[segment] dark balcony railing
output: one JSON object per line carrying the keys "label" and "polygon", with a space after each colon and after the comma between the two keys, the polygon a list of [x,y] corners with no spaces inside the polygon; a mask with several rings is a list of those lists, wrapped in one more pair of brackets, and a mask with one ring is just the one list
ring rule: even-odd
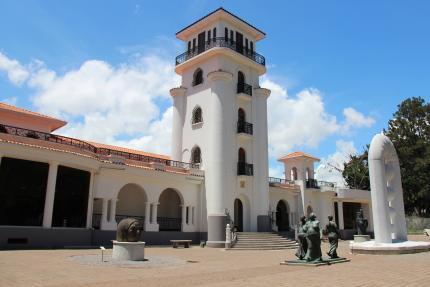
{"label": "dark balcony railing", "polygon": [[249,58],[255,62],[261,65],[265,66],[265,58],[261,55],[255,52],[248,49],[242,45],[238,45],[236,42],[229,39],[225,39],[224,37],[216,37],[218,38],[213,38],[205,42],[204,46],[198,46],[193,49],[191,49],[176,57],[176,65],[179,65],[203,52],[215,47],[222,47],[229,48]]}
{"label": "dark balcony railing", "polygon": [[102,214],[96,213],[95,212],[92,216],[92,227],[95,229],[100,229],[101,227],[101,220]]}
{"label": "dark balcony railing", "polygon": [[237,169],[237,175],[241,175],[252,176],[253,174],[253,164],[249,164],[245,162],[238,162]]}
{"label": "dark balcony railing", "polygon": [[238,95],[240,93],[248,94],[246,95],[252,96],[252,86],[248,84],[244,83],[238,83],[237,86],[237,91]]}
{"label": "dark balcony railing", "polygon": [[243,133],[251,135],[253,134],[253,125],[250,123],[243,121],[238,121],[237,124],[237,133]]}
{"label": "dark balcony railing", "polygon": [[182,219],[180,218],[159,217],[157,217],[157,218],[157,222],[159,225],[159,230],[162,231],[181,231],[181,227]]}
{"label": "dark balcony railing", "polygon": [[24,137],[31,138],[48,142],[56,143],[74,147],[101,156],[118,156],[125,159],[148,163],[157,162],[167,166],[186,169],[194,168],[199,170],[199,165],[197,164],[175,161],[138,154],[109,149],[107,148],[99,148],[87,142],[80,140],[63,136],[21,128],[5,125],[0,125],[0,133],[4,133]]}
{"label": "dark balcony railing", "polygon": [[324,181],[318,181],[318,186],[321,187],[325,187],[334,188],[336,187],[336,183]]}
{"label": "dark balcony railing", "polygon": [[319,189],[318,182],[316,179],[307,179],[306,182],[306,188],[312,188]]}
{"label": "dark balcony railing", "polygon": [[278,185],[289,185],[294,186],[295,184],[293,180],[288,180],[280,178],[269,177],[269,185],[273,185],[271,186]]}

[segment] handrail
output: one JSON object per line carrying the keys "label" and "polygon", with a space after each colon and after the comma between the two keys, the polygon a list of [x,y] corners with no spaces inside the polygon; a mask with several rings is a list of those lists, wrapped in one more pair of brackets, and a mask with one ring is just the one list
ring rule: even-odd
{"label": "handrail", "polygon": [[295,185],[295,182],[292,180],[283,179],[281,178],[269,177],[268,180],[269,180],[269,184],[276,184],[291,185]]}
{"label": "handrail", "polygon": [[265,66],[265,58],[261,55],[250,49],[248,49],[242,45],[237,45],[237,43],[230,39],[225,39],[225,37],[215,37],[217,38],[212,38],[207,41],[205,41],[204,46],[197,46],[177,56],[175,60],[175,64],[179,65],[203,52],[215,47],[224,47],[229,48],[249,58],[255,62],[261,65]]}
{"label": "handrail", "polygon": [[253,125],[254,124],[239,120],[237,123],[237,133],[247,133],[245,134],[253,135]]}
{"label": "handrail", "polygon": [[110,149],[108,148],[100,148],[81,140],[68,137],[22,128],[0,124],[0,133],[4,133],[18,136],[31,138],[75,147],[95,154],[101,156],[119,156],[126,159],[149,163],[155,162],[163,164],[167,166],[186,169],[199,169],[199,164],[181,162],[160,158],[139,154]]}

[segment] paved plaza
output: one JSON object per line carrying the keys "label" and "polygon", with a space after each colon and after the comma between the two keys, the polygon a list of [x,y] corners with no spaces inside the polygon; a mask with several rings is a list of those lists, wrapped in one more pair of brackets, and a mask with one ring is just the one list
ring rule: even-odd
{"label": "paved plaza", "polygon": [[[352,260],[348,263],[318,267],[284,266],[279,264],[282,260],[294,258],[294,250],[280,251],[225,251],[220,249],[202,248],[197,246],[187,249],[174,249],[170,247],[151,247],[146,249],[147,258],[157,258],[157,265],[118,266],[91,262],[84,262],[78,258],[93,258],[89,255],[101,255],[100,250],[58,250],[0,251],[0,287],[27,286],[101,286],[105,287],[114,286],[118,287],[127,286],[291,286],[428,286],[430,279],[430,253],[380,256],[374,255],[349,255],[347,241],[340,243],[339,253]],[[420,236],[410,236],[410,240],[421,240],[430,241],[428,237]],[[106,250],[106,256],[110,259],[111,250]],[[322,244],[323,251],[327,249],[327,243]]]}

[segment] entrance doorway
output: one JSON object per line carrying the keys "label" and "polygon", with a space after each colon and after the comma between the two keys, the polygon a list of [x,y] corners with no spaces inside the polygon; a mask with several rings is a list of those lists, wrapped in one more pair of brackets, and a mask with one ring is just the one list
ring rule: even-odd
{"label": "entrance doorway", "polygon": [[278,231],[288,231],[290,230],[289,223],[289,219],[288,208],[286,204],[283,200],[280,200],[277,205],[276,210],[276,222],[278,229]]}
{"label": "entrance doorway", "polygon": [[198,35],[198,54],[199,54],[205,51],[205,32],[203,32]]}
{"label": "entrance doorway", "polygon": [[242,232],[243,230],[243,205],[241,200],[239,199],[235,199],[234,204],[234,224],[237,229],[237,231]]}

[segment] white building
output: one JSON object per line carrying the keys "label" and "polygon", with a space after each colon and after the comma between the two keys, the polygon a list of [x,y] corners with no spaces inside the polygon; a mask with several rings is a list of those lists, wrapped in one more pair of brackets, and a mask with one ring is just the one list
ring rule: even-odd
{"label": "white building", "polygon": [[302,215],[314,211],[324,224],[329,214],[335,216],[346,237],[353,233],[355,213],[361,206],[371,222],[370,192],[334,188],[334,184],[317,182],[314,178],[314,164],[318,159],[300,152],[290,154],[280,159],[285,165],[285,179],[268,178],[267,101],[271,90],[259,87],[259,77],[266,72],[264,57],[255,52],[258,43],[266,34],[221,7],[175,34],[185,44],[186,52],[177,57],[175,72],[182,77],[181,86],[172,88],[173,108],[172,156],[159,155],[54,135],[53,131],[65,125],[64,121],[0,103],[0,247],[33,246],[58,246],[99,244],[113,239],[118,221],[126,216],[140,219],[144,227],[144,240],[149,243],[167,243],[169,239],[207,240],[208,246],[224,246],[226,222],[231,219],[240,231],[290,231]]}

